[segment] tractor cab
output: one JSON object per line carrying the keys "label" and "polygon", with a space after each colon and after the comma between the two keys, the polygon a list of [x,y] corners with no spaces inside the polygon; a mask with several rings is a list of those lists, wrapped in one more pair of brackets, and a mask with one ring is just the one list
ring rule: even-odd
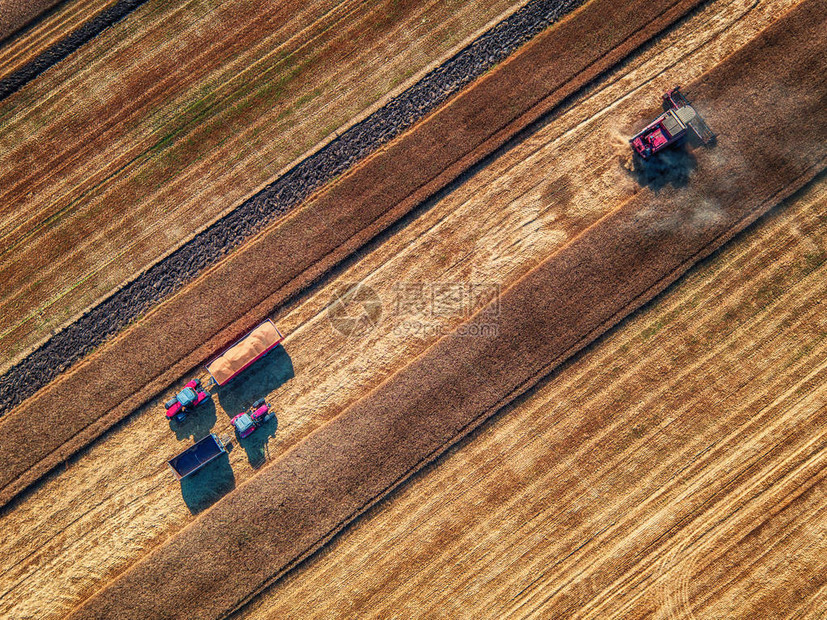
{"label": "tractor cab", "polygon": [[175,397],[165,403],[166,413],[166,417],[169,419],[175,418],[179,422],[183,421],[189,411],[210,398],[209,394],[202,389],[200,380],[194,379],[187,383],[185,387],[175,395]]}
{"label": "tractor cab", "polygon": [[189,407],[193,405],[197,399],[197,395],[194,389],[189,387],[185,387],[184,389],[179,392],[176,396],[177,401],[180,403],[183,408]]}
{"label": "tractor cab", "polygon": [[259,426],[275,417],[275,413],[270,411],[271,405],[262,398],[257,401],[246,411],[237,415],[231,419],[231,423],[241,439],[245,438],[255,431]]}
{"label": "tractor cab", "polygon": [[241,436],[244,437],[250,433],[254,428],[254,423],[249,413],[243,413],[234,420],[233,424]]}

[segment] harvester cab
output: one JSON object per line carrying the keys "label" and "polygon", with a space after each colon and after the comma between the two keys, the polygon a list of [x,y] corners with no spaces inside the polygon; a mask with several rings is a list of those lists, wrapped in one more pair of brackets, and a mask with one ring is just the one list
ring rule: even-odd
{"label": "harvester cab", "polygon": [[187,383],[185,387],[170,400],[165,403],[166,412],[166,416],[169,420],[173,418],[180,422],[184,420],[190,411],[200,404],[210,399],[210,395],[202,389],[200,380],[194,379]]}
{"label": "harvester cab", "polygon": [[232,418],[231,423],[235,428],[240,438],[244,438],[248,436],[260,426],[274,417],[276,413],[270,412],[270,404],[265,402],[265,399],[260,399],[254,403],[248,410]]}
{"label": "harvester cab", "polygon": [[704,144],[710,144],[715,138],[714,134],[680,91],[678,86],[663,95],[663,105],[665,112],[630,140],[631,145],[635,153],[645,161],[655,154],[672,145],[683,142],[690,131]]}

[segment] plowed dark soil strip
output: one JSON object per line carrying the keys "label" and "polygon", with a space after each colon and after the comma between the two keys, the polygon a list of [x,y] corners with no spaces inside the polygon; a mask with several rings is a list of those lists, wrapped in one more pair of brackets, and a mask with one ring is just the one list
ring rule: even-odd
{"label": "plowed dark soil strip", "polygon": [[[827,0],[812,0],[801,5],[688,89],[709,110],[708,121],[719,133],[719,147],[698,153],[698,168],[688,187],[655,194],[644,191],[604,218],[505,292],[499,310],[500,333],[497,339],[449,335],[375,391],[303,441],[77,610],[75,618],[216,617],[231,612],[318,548],[379,499],[563,361],[659,293],[694,264],[813,178],[827,164],[827,124],[818,118],[827,103]],[[490,321],[484,311],[471,321]]]}
{"label": "plowed dark soil strip", "polygon": [[266,230],[150,314],[0,420],[0,451],[5,457],[0,473],[0,505],[5,502],[171,383],[214,354],[288,299],[523,129],[568,96],[699,4],[700,0],[636,0],[617,7],[613,0],[594,0],[555,28],[538,36],[520,52],[356,168],[303,207]]}
{"label": "plowed dark soil strip", "polygon": [[93,39],[105,30],[123,19],[140,6],[147,0],[121,0],[112,6],[105,9],[77,29],[72,32],[10,75],[0,79],[0,101],[10,96],[22,88],[28,83]]}

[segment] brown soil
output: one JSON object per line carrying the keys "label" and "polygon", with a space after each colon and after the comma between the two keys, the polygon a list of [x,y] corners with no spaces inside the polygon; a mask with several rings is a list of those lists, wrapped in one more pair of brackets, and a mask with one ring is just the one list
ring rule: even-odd
{"label": "brown soil", "polygon": [[[268,183],[294,161],[394,93],[491,22],[518,8],[512,0],[480,0],[457,7],[446,0],[396,3],[389,0],[274,3],[270,6],[236,0],[221,3],[213,10],[196,0],[182,0],[142,7],[0,105],[3,138],[0,163],[0,276],[9,284],[0,291],[0,368],[4,368],[61,326]],[[39,50],[58,35],[62,26],[49,19],[22,37]],[[33,54],[16,39],[0,53],[4,76]],[[67,24],[99,12],[101,3],[75,2]]]}
{"label": "brown soil", "polygon": [[[601,3],[592,3],[537,39],[510,60],[346,176],[305,207],[262,234],[97,353],[0,420],[0,446],[8,454],[2,474],[0,500],[9,498],[128,414],[133,409],[250,328],[264,315],[340,261],[514,134],[695,6],[697,0],[674,3],[643,2],[626,5],[616,17],[622,29],[607,21]],[[289,257],[274,265],[271,256]],[[589,31],[597,40],[580,35]]]}
{"label": "brown soil", "polygon": [[[827,152],[827,129],[798,122],[814,116],[825,105],[825,3],[821,0],[803,3],[750,45],[698,81],[688,92],[712,108],[706,118],[720,131],[717,149],[698,152],[698,168],[688,187],[639,194],[524,277],[503,296],[499,315],[500,334],[496,339],[472,339],[454,333],[260,473],[89,602],[77,615],[84,617],[122,617],[117,614],[213,615],[228,611],[311,552],[397,484],[505,404],[530,387],[551,368],[656,294],[693,264],[823,169]],[[183,580],[170,581],[163,576],[180,573],[182,566],[196,566]],[[767,142],[766,136],[787,135],[788,141]],[[798,440],[794,432],[779,454]],[[231,570],[238,581],[226,581],[225,570]],[[564,597],[560,609],[565,612],[572,599]],[[619,557],[634,558],[633,548]]]}
{"label": "brown soil", "polygon": [[[203,509],[256,474],[258,466],[273,460],[362,397],[467,319],[466,307],[435,315],[426,308],[398,304],[397,283],[424,283],[426,293],[433,283],[473,283],[504,288],[640,189],[604,147],[620,132],[631,132],[653,114],[658,93],[680,81],[692,81],[752,39],[797,1],[773,1],[755,6],[742,0],[715,0],[629,58],[558,109],[552,117],[425,208],[417,209],[416,216],[315,286],[278,310],[273,319],[289,335],[285,352],[270,356],[216,395],[213,402],[173,433],[163,418],[163,403],[190,377],[186,377],[46,477],[7,508],[2,522],[14,534],[0,540],[0,594],[0,617],[58,618],[197,517],[191,513]],[[177,483],[164,462],[209,431],[223,433],[230,418],[263,396],[273,404],[279,420],[236,445],[225,461],[195,477],[191,485]],[[354,283],[364,283],[382,299],[381,316],[372,331],[350,339],[333,327],[341,315],[329,307],[333,294]],[[629,92],[645,92],[655,97],[628,97]]]}
{"label": "brown soil", "polygon": [[59,2],[59,0],[2,0],[0,3],[0,42],[4,39],[35,18],[43,12]]}

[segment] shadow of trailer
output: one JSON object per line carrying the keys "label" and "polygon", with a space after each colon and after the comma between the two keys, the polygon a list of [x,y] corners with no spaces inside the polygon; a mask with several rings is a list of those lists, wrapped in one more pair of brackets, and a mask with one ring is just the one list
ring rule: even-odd
{"label": "shadow of trailer", "polygon": [[220,456],[227,453],[225,445],[215,434],[210,434],[199,441],[168,461],[168,463],[174,474],[179,481],[201,469],[206,465]]}

